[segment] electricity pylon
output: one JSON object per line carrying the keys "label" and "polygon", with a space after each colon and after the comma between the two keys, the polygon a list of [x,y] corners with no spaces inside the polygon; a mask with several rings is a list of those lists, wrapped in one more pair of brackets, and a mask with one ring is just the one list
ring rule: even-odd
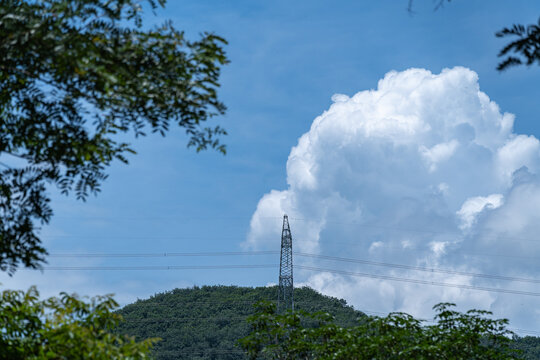
{"label": "electricity pylon", "polygon": [[292,241],[291,233],[287,215],[284,215],[283,219],[283,223],[281,241],[280,272],[279,277],[278,298],[277,307],[278,313],[282,313],[289,309],[294,311],[293,288],[293,264]]}

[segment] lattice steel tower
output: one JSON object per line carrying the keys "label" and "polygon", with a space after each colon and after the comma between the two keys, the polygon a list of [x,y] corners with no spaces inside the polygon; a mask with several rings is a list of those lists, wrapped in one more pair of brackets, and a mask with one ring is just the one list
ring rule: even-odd
{"label": "lattice steel tower", "polygon": [[287,310],[294,310],[293,291],[293,264],[292,241],[291,233],[287,215],[284,215],[283,220],[281,243],[280,270],[279,278],[278,297],[277,309],[279,313],[285,312]]}

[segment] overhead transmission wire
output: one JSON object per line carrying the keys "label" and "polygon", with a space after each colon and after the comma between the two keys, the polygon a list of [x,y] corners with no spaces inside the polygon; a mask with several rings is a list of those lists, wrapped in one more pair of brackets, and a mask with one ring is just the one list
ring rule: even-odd
{"label": "overhead transmission wire", "polygon": [[[442,235],[450,235],[454,236],[458,233],[447,231],[448,232],[433,230],[419,229],[415,229],[399,227],[392,226],[360,223],[358,222],[344,222],[340,221],[324,220],[324,222],[329,224],[346,225],[352,225],[361,227],[374,228],[379,228],[385,230],[390,230],[408,232],[412,232],[429,234]],[[492,238],[514,240],[526,241],[535,242],[540,242],[540,239],[534,239],[518,237],[513,237],[498,235],[482,235],[483,238]],[[301,221],[308,222],[313,220],[301,218],[288,217],[290,221]]]}
{"label": "overhead transmission wire", "polygon": [[[88,216],[84,217],[70,216],[56,216],[57,218],[76,219],[101,220],[112,220],[116,219],[127,220],[146,220],[166,219],[175,220],[182,219],[187,221],[194,220],[250,220],[250,218],[242,217],[198,217],[176,216],[170,216]],[[455,232],[423,229],[419,229],[407,228],[396,226],[369,224],[358,222],[352,222],[329,220],[322,220],[325,224],[346,225],[362,227],[397,231],[418,233],[438,235],[450,235],[454,236],[459,234]],[[500,235],[483,235],[484,238],[493,238],[515,240],[535,242],[540,242],[540,239],[534,239],[518,237],[512,237]],[[319,221],[303,218],[288,217],[290,221],[311,222],[319,222]],[[276,217],[268,216],[266,217],[258,217],[261,219],[269,219],[282,220],[282,217]],[[48,237],[67,237],[67,235],[51,235]],[[139,237],[142,238],[150,238],[148,237]]]}
{"label": "overhead transmission wire", "polygon": [[394,268],[435,273],[439,273],[477,277],[501,280],[522,282],[535,283],[540,284],[540,279],[534,279],[515,277],[504,276],[488,274],[467,272],[463,271],[416,266],[373,261],[356,259],[332,256],[304,253],[294,253],[294,255],[304,257],[335,261],[361,264]]}
{"label": "overhead transmission wire", "polygon": [[230,256],[253,255],[272,255],[279,254],[279,251],[229,251],[225,252],[214,251],[210,252],[163,252],[141,253],[58,253],[50,254],[49,257],[86,258],[109,258],[152,257],[184,257],[223,256]]}
{"label": "overhead transmission wire", "polygon": [[[148,257],[171,256],[191,256],[186,252],[173,253],[169,252],[155,252],[151,253],[56,253],[48,254],[49,257]],[[458,250],[453,252],[465,255],[512,258],[526,259],[540,261],[539,257],[522,256],[518,255],[500,254],[474,253],[460,251]],[[278,254],[280,251],[253,251],[249,252],[228,252],[232,255],[267,255]],[[424,250],[416,248],[391,247],[385,246],[384,249],[397,250],[402,252],[407,251],[419,252]],[[215,256],[211,254],[221,255],[227,252],[207,252],[200,255],[192,255],[195,256]],[[353,242],[331,242],[334,243],[356,245],[362,245],[361,243]],[[190,237],[182,238],[183,239],[196,239]],[[139,237],[142,239],[149,239],[146,237]],[[169,239],[179,239],[175,237],[173,237]],[[125,237],[125,239],[129,239],[131,237]],[[217,239],[215,238],[207,238],[210,239]]]}
{"label": "overhead transmission wire", "polygon": [[534,292],[516,290],[497,288],[486,287],[469,285],[448,283],[425,280],[406,278],[383,275],[372,274],[355,272],[323,268],[299,265],[296,265],[296,268],[320,272],[325,272],[353,276],[370,278],[394,281],[438,286],[445,287],[450,287],[471,290],[475,290],[491,292],[496,292],[510,294],[530,296],[540,297],[540,293]]}
{"label": "overhead transmission wire", "polygon": [[[296,256],[341,262],[354,263],[375,266],[403,269],[433,273],[438,273],[476,277],[499,280],[510,281],[533,283],[540,284],[540,279],[535,279],[468,272],[453,270],[391,263],[324,255],[299,252],[294,252],[295,257]],[[151,257],[192,257],[215,256],[233,256],[256,255],[272,255],[279,254],[279,251],[239,251],[235,252],[166,252],[144,253],[75,253],[51,254],[52,257],[98,258],[128,258]],[[63,267],[46,267],[47,270],[59,269]],[[272,267],[277,265],[266,264],[265,267]],[[117,267],[123,269],[126,267]],[[144,268],[139,269],[144,271]]]}
{"label": "overhead transmission wire", "polygon": [[224,236],[220,235],[218,239],[214,236],[182,236],[178,235],[162,236],[140,236],[116,235],[112,236],[78,235],[69,235],[63,234],[61,235],[43,235],[42,238],[65,238],[88,239],[118,239],[131,240],[135,239],[140,240],[217,240],[231,240],[238,239],[238,236]]}
{"label": "overhead transmission wire", "polygon": [[[297,268],[302,268],[309,271],[321,271],[346,275],[366,277],[440,286],[456,287],[464,289],[532,296],[540,296],[540,293],[505,289],[481,287],[469,285],[443,283],[424,280],[394,277],[390,276],[350,272],[341,270],[319,268],[296,265]],[[297,256],[314,257],[322,259],[349,262],[414,270],[471,276],[502,280],[540,283],[540,280],[519,278],[486,274],[471,273],[459,271],[404,265],[400,264],[384,263],[356,259],[342,258],[322,255],[302,253],[296,253]],[[276,267],[276,265],[266,264],[264,265],[226,265],[204,266],[165,266],[137,267],[47,267],[48,270],[127,270],[133,269],[152,270],[197,269],[251,268],[270,267]],[[221,256],[226,254],[217,252],[209,252],[204,254],[178,253],[124,254],[51,254],[52,257],[98,257],[144,257],[167,256]],[[456,235],[453,233],[427,230],[413,229],[375,225],[332,221],[324,221],[328,223],[385,229],[398,231],[445,235]],[[230,252],[226,255],[267,255],[279,253],[275,251],[262,251],[249,253],[243,252]],[[488,236],[484,235],[483,238],[494,238],[538,242],[538,240],[524,238],[495,235]],[[497,254],[483,254],[478,253],[465,255],[513,257],[538,260],[538,258]],[[528,333],[540,334],[540,332],[516,328],[516,330]],[[195,238],[193,237],[159,237],[164,239]],[[289,218],[293,221],[312,221],[308,219]],[[136,238],[146,239],[158,237],[140,236]],[[281,217],[264,217],[266,218],[281,219]],[[219,219],[227,220],[234,219],[231,217]],[[399,250],[419,250],[417,249],[403,249]],[[197,218],[194,220],[200,220],[206,218]],[[99,219],[105,219],[111,217],[103,217]],[[151,217],[155,220],[160,217]],[[69,238],[69,235],[62,235]],[[167,217],[172,219],[176,217]]]}
{"label": "overhead transmission wire", "polygon": [[[379,228],[381,229],[408,232],[412,232],[429,234],[448,235],[456,236],[457,234],[453,232],[445,232],[430,230],[405,228],[382,225],[363,224],[356,222],[345,222],[328,220],[324,223],[329,223],[343,225],[353,225],[363,227]],[[110,238],[135,239],[215,239],[215,237],[187,236],[115,236]],[[533,257],[504,254],[468,253],[458,250],[457,252],[465,255],[480,256],[486,256],[540,260],[539,258]],[[540,240],[516,237],[512,237],[497,235],[483,235],[484,238],[488,238],[507,239],[524,241],[539,242]],[[224,220],[237,219],[244,219],[240,217],[199,217],[189,218],[183,217],[181,218],[194,220],[207,219],[220,219]],[[43,237],[65,237],[88,238],[103,238],[103,236],[92,236],[51,235]],[[385,246],[384,249],[392,249],[402,251],[419,251],[422,249],[404,248],[394,248]],[[357,246],[362,244],[358,242],[349,242],[331,241],[334,243],[348,244]],[[296,218],[288,218],[293,221],[312,221],[308,219]],[[70,255],[58,254],[53,254],[52,257],[66,257]],[[273,219],[280,220],[282,217],[261,217],[265,219]],[[95,217],[98,219],[111,217]],[[228,239],[233,239],[236,237],[225,237]],[[219,238],[226,238],[222,236]]]}
{"label": "overhead transmission wire", "polygon": [[184,266],[180,265],[176,266],[175,265],[165,266],[156,265],[156,266],[87,266],[48,266],[41,269],[27,269],[30,270],[55,270],[59,271],[72,270],[86,270],[109,271],[141,270],[143,271],[154,270],[193,270],[216,269],[245,269],[268,268],[277,268],[278,264],[249,264],[245,265],[188,265]]}
{"label": "overhead transmission wire", "polygon": [[[338,274],[352,276],[386,280],[436,286],[457,288],[469,290],[474,290],[528,296],[540,297],[540,293],[500,288],[495,288],[460,284],[448,283],[424,280],[398,277],[365,273],[353,272],[348,271],[299,265],[294,267],[305,270]],[[103,266],[55,267],[47,267],[43,270],[123,270],[191,270],[214,269],[237,269],[270,268],[277,268],[277,265],[267,264],[262,265],[221,265],[199,266],[129,266],[107,267]]]}

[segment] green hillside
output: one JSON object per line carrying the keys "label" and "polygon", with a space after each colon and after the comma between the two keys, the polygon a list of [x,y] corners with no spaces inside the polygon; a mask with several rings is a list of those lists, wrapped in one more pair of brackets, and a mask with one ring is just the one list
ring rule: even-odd
{"label": "green hillside", "polygon": [[517,349],[522,351],[522,358],[525,360],[536,360],[540,359],[540,337],[525,336],[527,337],[518,338],[514,339],[513,344],[513,348]]}
{"label": "green hillside", "polygon": [[[230,286],[206,286],[187,289],[176,289],[169,292],[157,294],[146,300],[140,300],[123,308],[119,311],[125,319],[118,330],[122,333],[134,335],[139,339],[158,336],[162,339],[155,347],[154,354],[157,360],[180,359],[247,359],[236,345],[236,341],[247,334],[249,329],[245,319],[254,312],[254,304],[261,300],[275,301],[277,294],[277,287],[266,287],[250,288]],[[302,309],[308,311],[326,311],[336,316],[336,322],[343,326],[354,325],[357,319],[364,314],[346,305],[346,301],[322,295],[309,288],[295,288],[295,309]]]}
{"label": "green hillside", "polygon": [[[146,300],[140,300],[119,310],[125,320],[119,327],[119,333],[133,335],[140,339],[158,337],[162,339],[154,348],[154,355],[157,360],[182,359],[213,359],[217,360],[234,359],[248,359],[236,345],[237,340],[247,335],[249,330],[245,319],[254,312],[254,304],[261,300],[275,301],[277,294],[277,287],[265,287],[251,288],[231,286],[205,286],[186,289],[176,289],[169,292],[157,294]],[[364,314],[346,305],[346,301],[322,295],[309,288],[295,288],[295,309],[301,309],[309,312],[322,311],[328,312],[335,316],[337,325],[353,327]],[[513,347],[522,351],[524,360],[540,359],[540,338],[534,337],[514,338]]]}

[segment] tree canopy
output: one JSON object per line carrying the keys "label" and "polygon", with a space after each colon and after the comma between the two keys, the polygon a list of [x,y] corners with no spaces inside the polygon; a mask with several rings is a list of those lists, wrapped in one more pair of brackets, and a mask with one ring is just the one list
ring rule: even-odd
{"label": "tree canopy", "polygon": [[53,297],[45,300],[40,300],[38,291],[33,287],[26,291],[18,291],[6,290],[1,293],[0,304],[0,358],[13,360],[80,359],[108,360],[113,359],[147,359],[152,345],[158,339],[149,339],[137,342],[133,337],[116,335],[113,331],[121,320],[121,316],[113,311],[118,305],[110,296],[102,296],[86,301],[75,296],[64,293],[58,298]]}
{"label": "tree canopy", "polygon": [[[202,125],[210,118],[227,110],[217,96],[221,66],[228,62],[223,47],[227,41],[216,35],[204,32],[197,41],[190,41],[169,22],[151,29],[143,28],[140,0],[4,0],[0,6],[0,269],[12,273],[21,265],[34,268],[39,267],[46,253],[38,236],[38,226],[49,222],[52,212],[46,186],[54,183],[65,195],[74,192],[80,200],[98,192],[106,175],[105,169],[115,160],[127,162],[126,154],[135,153],[129,144],[118,140],[119,133],[132,133],[137,137],[152,131],[164,135],[173,124],[185,129],[189,142],[197,151],[213,148],[225,154],[225,148],[219,138],[227,133],[220,126],[210,127]],[[147,0],[152,9],[164,5],[165,0]]]}
{"label": "tree canopy", "polygon": [[361,318],[358,325],[351,327],[342,327],[333,323],[333,317],[327,313],[309,313],[301,311],[290,312],[286,314],[275,314],[275,305],[268,303],[261,303],[257,313],[249,318],[251,333],[239,341],[251,359],[342,359],[346,360],[377,359],[487,359],[518,359],[517,353],[511,347],[510,331],[506,329],[507,320],[490,318],[491,313],[486,311],[472,310],[463,313],[453,310],[454,304],[442,303],[435,306],[435,325],[425,325],[420,321],[404,313],[391,313],[385,317],[367,317]]}

